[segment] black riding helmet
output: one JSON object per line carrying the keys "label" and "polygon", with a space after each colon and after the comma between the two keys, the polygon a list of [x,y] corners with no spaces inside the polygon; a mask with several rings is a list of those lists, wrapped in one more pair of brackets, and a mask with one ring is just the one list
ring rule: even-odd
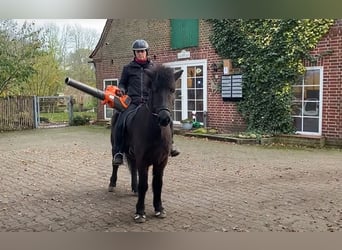
{"label": "black riding helmet", "polygon": [[139,40],[135,40],[132,44],[132,49],[135,56],[135,51],[138,50],[146,50],[147,55],[148,53],[149,47],[148,43],[145,40],[141,39],[137,39]]}

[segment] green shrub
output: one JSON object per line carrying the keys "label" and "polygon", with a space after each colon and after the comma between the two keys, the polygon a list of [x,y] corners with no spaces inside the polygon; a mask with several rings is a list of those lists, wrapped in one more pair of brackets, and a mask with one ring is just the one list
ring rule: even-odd
{"label": "green shrub", "polygon": [[89,124],[90,120],[91,117],[87,115],[79,116],[81,115],[77,115],[73,118],[72,122],[72,126],[80,126]]}

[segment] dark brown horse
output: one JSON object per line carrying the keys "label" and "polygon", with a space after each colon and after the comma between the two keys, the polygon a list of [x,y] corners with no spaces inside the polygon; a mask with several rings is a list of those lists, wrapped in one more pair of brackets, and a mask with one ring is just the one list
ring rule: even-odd
{"label": "dark brown horse", "polygon": [[[152,172],[153,176],[152,182],[153,202],[156,217],[164,218],[166,214],[162,205],[161,195],[162,191],[164,169],[167,165],[172,143],[172,136],[171,125],[172,119],[170,109],[174,98],[175,86],[175,82],[181,75],[183,71],[174,72],[174,70],[170,68],[162,66],[157,66],[153,68],[145,70],[145,85],[149,93],[149,98],[147,102],[140,105],[135,111],[128,115],[126,122],[124,152],[131,172],[132,182],[132,192],[138,192],[138,200],[136,206],[136,212],[134,218],[135,222],[145,222],[146,218],[145,213],[145,197],[148,187],[148,171],[150,166],[153,166]],[[110,188],[115,186],[117,175],[118,166],[113,164],[113,171],[111,179]],[[112,145],[114,145],[114,129],[112,129]],[[114,122],[111,126],[116,126]],[[138,172],[138,182],[136,176]]]}

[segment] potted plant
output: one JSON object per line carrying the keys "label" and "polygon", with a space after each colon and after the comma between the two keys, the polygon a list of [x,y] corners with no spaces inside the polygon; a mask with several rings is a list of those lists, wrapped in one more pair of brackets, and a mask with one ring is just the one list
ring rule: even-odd
{"label": "potted plant", "polygon": [[192,128],[193,124],[193,123],[192,119],[186,118],[188,119],[181,120],[182,128],[188,130],[190,130]]}

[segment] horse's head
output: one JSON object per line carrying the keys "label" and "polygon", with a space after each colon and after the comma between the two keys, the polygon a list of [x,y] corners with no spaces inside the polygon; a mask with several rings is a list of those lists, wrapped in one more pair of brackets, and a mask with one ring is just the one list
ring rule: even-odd
{"label": "horse's head", "polygon": [[169,108],[172,106],[174,98],[175,87],[175,83],[182,74],[183,70],[178,71],[176,72],[171,68],[159,65],[154,67],[151,69],[146,69],[145,71],[147,76],[146,86],[149,91],[149,103],[148,101],[149,108],[152,112],[154,114],[158,117],[158,121],[161,126],[167,126],[171,121],[171,112]]}

